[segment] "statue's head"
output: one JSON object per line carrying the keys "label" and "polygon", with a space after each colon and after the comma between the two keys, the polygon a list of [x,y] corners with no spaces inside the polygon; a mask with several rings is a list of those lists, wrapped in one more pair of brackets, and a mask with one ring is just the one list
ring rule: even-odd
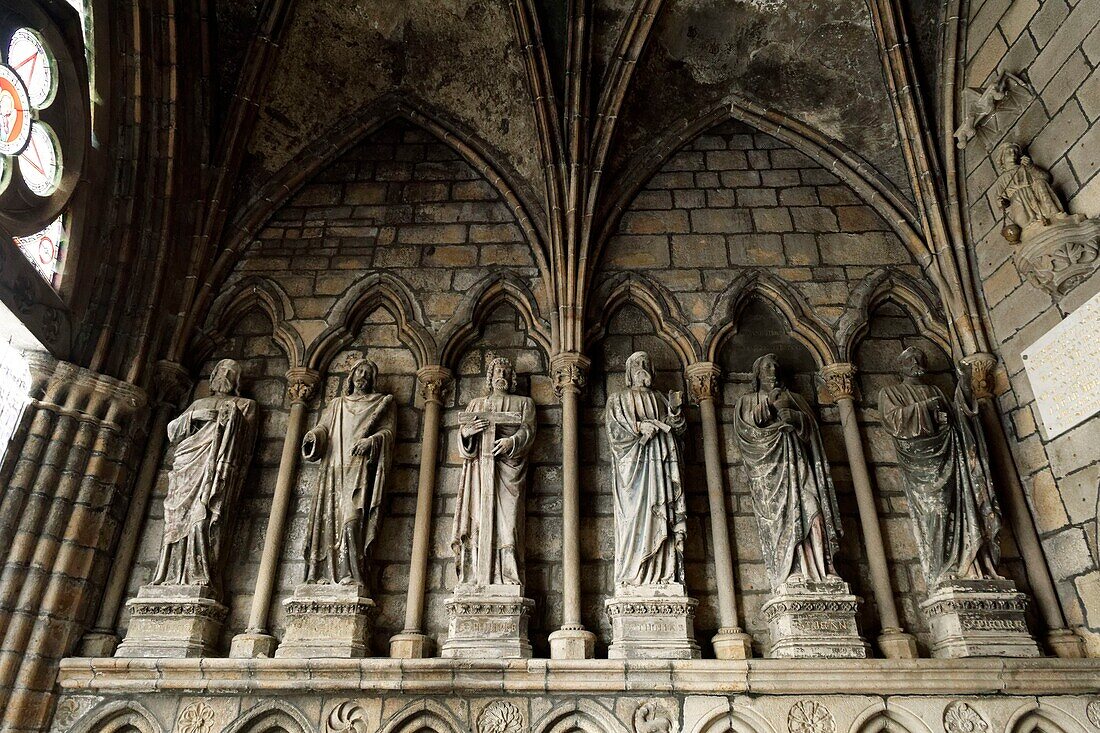
{"label": "statue's head", "polygon": [[1022,154],[1022,149],[1018,144],[1010,142],[1005,142],[998,148],[997,157],[998,167],[1003,171],[1007,171],[1019,164]]}
{"label": "statue's head", "polygon": [[927,361],[926,356],[922,350],[916,346],[912,346],[903,350],[897,358],[897,367],[900,374],[905,377],[912,377],[914,378],[922,376],[927,372]]}
{"label": "statue's head", "polygon": [[211,391],[215,394],[224,395],[236,395],[238,390],[241,370],[240,365],[234,359],[223,359],[216,364],[210,378]]}
{"label": "statue's head", "polygon": [[650,357],[647,352],[639,351],[630,355],[626,361],[625,368],[625,383],[628,388],[635,387],[650,387],[652,383],[652,370]]}
{"label": "statue's head", "polygon": [[779,370],[779,364],[776,355],[769,353],[758,358],[754,363],[752,369],[754,384],[755,391],[769,391],[780,385]]}
{"label": "statue's head", "polygon": [[486,387],[490,392],[503,393],[509,393],[514,391],[516,387],[516,375],[513,365],[506,357],[494,357],[489,361],[486,371]]}
{"label": "statue's head", "polygon": [[371,392],[377,375],[377,367],[370,359],[363,358],[358,360],[353,364],[345,386],[345,393],[349,395],[354,394],[365,394]]}

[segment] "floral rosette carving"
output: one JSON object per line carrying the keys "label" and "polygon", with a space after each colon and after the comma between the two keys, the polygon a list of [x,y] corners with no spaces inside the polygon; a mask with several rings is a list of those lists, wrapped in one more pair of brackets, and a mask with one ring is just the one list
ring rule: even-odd
{"label": "floral rosette carving", "polygon": [[825,706],[815,701],[803,700],[793,705],[788,714],[788,733],[836,733],[836,726],[832,715]]}
{"label": "floral rosette carving", "polygon": [[965,702],[953,702],[944,711],[943,722],[946,733],[986,733],[990,732],[990,726],[974,708]]}
{"label": "floral rosette carving", "polygon": [[477,733],[524,733],[525,727],[522,713],[516,705],[510,702],[496,701],[489,704],[479,715],[477,723]]}
{"label": "floral rosette carving", "polygon": [[215,712],[207,703],[199,701],[190,705],[181,712],[177,722],[177,733],[211,733],[214,729]]}
{"label": "floral rosette carving", "polygon": [[1086,707],[1086,715],[1091,724],[1097,729],[1100,730],[1100,699],[1089,701]]}

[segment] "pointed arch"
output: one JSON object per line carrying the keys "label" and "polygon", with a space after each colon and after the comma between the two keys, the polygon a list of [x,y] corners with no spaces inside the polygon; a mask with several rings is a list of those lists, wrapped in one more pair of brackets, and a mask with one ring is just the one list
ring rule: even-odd
{"label": "pointed arch", "polygon": [[109,703],[91,711],[78,720],[69,733],[114,733],[132,728],[142,733],[163,733],[164,729],[153,714],[138,701],[118,701]]}
{"label": "pointed arch", "polygon": [[599,705],[584,699],[579,699],[558,707],[548,713],[535,725],[530,728],[535,733],[574,733],[578,731],[585,733],[627,733],[626,729],[611,712]]}
{"label": "pointed arch", "polygon": [[432,733],[461,733],[464,729],[450,711],[436,701],[428,699],[421,699],[405,707],[390,718],[378,733],[422,733],[426,730]]}
{"label": "pointed arch", "polygon": [[894,302],[908,314],[917,327],[920,333],[934,342],[947,354],[952,354],[950,334],[942,315],[938,298],[918,281],[905,273],[893,268],[878,268],[864,277],[851,292],[844,311],[836,326],[835,333],[841,359],[851,360],[860,341],[867,333],[874,310],[885,301]]}
{"label": "pointed arch", "polygon": [[288,733],[312,733],[313,729],[309,721],[297,708],[281,700],[269,700],[257,704],[241,714],[225,729],[225,733],[268,733],[277,726]]}
{"label": "pointed arch", "polygon": [[752,270],[740,276],[719,296],[712,312],[712,322],[716,323],[705,339],[704,360],[716,362],[724,341],[729,336],[737,332],[742,311],[752,298],[759,298],[769,304],[786,323],[795,339],[808,349],[820,367],[836,361],[837,350],[828,326],[817,317],[798,292],[783,280],[768,272],[760,270]]}
{"label": "pointed arch", "polygon": [[367,317],[379,307],[395,318],[400,339],[414,355],[418,368],[436,363],[436,345],[419,302],[409,287],[400,277],[387,273],[375,273],[358,281],[348,289],[328,314],[327,319],[331,325],[314,339],[307,351],[306,358],[308,367],[323,372],[337,353],[355,338]]}
{"label": "pointed arch", "polygon": [[478,338],[487,317],[495,308],[503,304],[508,304],[515,308],[525,322],[527,333],[543,351],[547,361],[552,353],[554,345],[549,324],[542,315],[538,301],[523,280],[510,271],[500,271],[486,276],[471,287],[455,312],[442,329],[440,356],[439,363],[449,367],[456,367],[466,349]]}
{"label": "pointed arch", "polygon": [[272,336],[284,351],[291,366],[302,366],[305,352],[300,334],[288,322],[294,318],[294,308],[291,300],[281,285],[266,277],[255,275],[242,279],[215,300],[208,315],[205,326],[194,336],[191,360],[197,363],[205,361],[228,338],[233,327],[253,308],[259,308],[272,322]]}
{"label": "pointed arch", "polygon": [[931,254],[921,234],[916,207],[892,182],[841,142],[800,121],[732,94],[695,116],[682,118],[665,129],[654,143],[630,163],[619,179],[618,185],[610,189],[597,219],[603,222],[601,229],[593,235],[589,248],[582,256],[580,292],[584,295],[593,279],[607,243],[616,231],[622,216],[638,193],[675,152],[714,126],[733,120],[742,122],[785,143],[808,156],[843,182],[868,206],[878,213],[899,238],[916,262],[926,268],[931,262]]}
{"label": "pointed arch", "polygon": [[599,315],[588,330],[585,339],[586,347],[606,336],[608,322],[611,315],[627,304],[636,305],[646,314],[659,336],[674,350],[680,359],[682,368],[700,360],[700,349],[697,339],[682,325],[688,320],[674,296],[660,284],[638,273],[621,273],[605,282],[593,303],[597,305],[591,312]]}
{"label": "pointed arch", "polygon": [[718,710],[704,717],[691,729],[689,733],[775,733],[774,727],[763,717],[745,707],[737,705],[730,705],[729,707]]}
{"label": "pointed arch", "polygon": [[549,299],[552,286],[545,222],[531,213],[540,211],[537,195],[518,183],[520,176],[503,162],[507,159],[498,153],[484,140],[457,120],[448,117],[413,95],[405,92],[400,95],[386,94],[365,107],[350,119],[342,119],[335,128],[317,136],[317,141],[306,147],[270,178],[242,208],[222,238],[224,245],[216,256],[188,302],[173,342],[173,352],[187,339],[193,324],[198,322],[249,244],[270,217],[284,205],[316,174],[391,121],[402,119],[427,131],[454,150],[492,185],[512,212],[531,249]]}
{"label": "pointed arch", "polygon": [[888,707],[878,703],[860,714],[851,728],[851,733],[933,733],[930,727],[917,715],[905,709],[892,704]]}
{"label": "pointed arch", "polygon": [[1051,707],[1036,707],[1028,704],[1016,712],[1010,719],[1006,729],[1007,733],[1067,733],[1084,729],[1084,725],[1076,721],[1068,715]]}

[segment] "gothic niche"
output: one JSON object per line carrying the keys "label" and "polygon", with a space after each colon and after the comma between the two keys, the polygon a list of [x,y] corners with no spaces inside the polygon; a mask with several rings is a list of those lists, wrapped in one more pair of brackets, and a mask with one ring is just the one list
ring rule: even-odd
{"label": "gothic niche", "polygon": [[1002,212],[1002,237],[1016,246],[1014,260],[1021,275],[1034,285],[1057,297],[1064,295],[1088,278],[1096,268],[1100,252],[1100,221],[1077,214],[1068,213],[1052,186],[1050,173],[1035,165],[1022,146],[1007,141],[997,149],[996,162],[1000,174],[995,186],[998,205]]}

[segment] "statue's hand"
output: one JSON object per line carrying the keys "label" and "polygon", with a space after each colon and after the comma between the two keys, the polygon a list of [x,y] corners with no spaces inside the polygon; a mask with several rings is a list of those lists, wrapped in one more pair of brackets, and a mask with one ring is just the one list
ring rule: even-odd
{"label": "statue's hand", "polygon": [[763,402],[753,407],[752,414],[754,422],[758,425],[766,425],[772,418],[773,409],[769,402]]}
{"label": "statue's hand", "polygon": [[464,424],[461,428],[460,432],[463,437],[470,437],[484,431],[488,426],[489,424],[487,420],[479,418],[469,423]]}
{"label": "statue's hand", "polygon": [[515,444],[514,437],[497,439],[494,443],[492,451],[493,456],[497,456],[498,457],[512,452]]}
{"label": "statue's hand", "polygon": [[354,444],[352,450],[353,455],[360,456],[364,456],[368,461],[373,459],[376,449],[376,441],[371,438],[360,438]]}
{"label": "statue's hand", "polygon": [[639,433],[643,444],[648,443],[650,439],[654,436],[657,431],[656,427],[647,421],[639,424]]}

